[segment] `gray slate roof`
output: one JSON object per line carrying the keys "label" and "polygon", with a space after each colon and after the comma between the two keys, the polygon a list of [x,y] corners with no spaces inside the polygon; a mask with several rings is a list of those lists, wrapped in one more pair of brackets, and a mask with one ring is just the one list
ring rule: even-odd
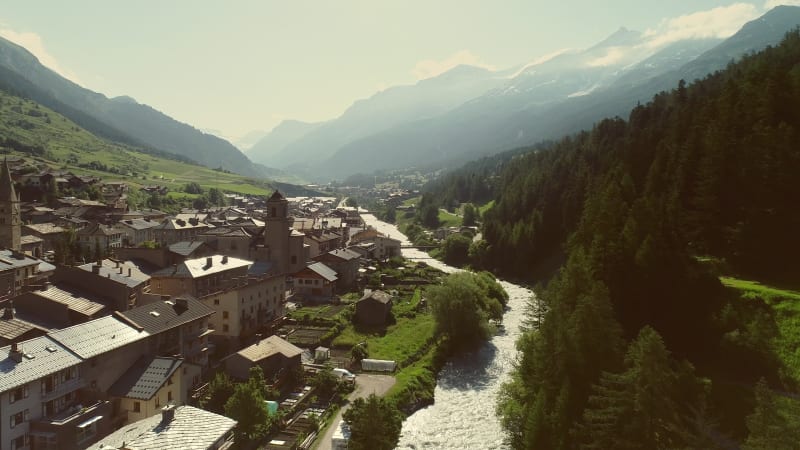
{"label": "gray slate roof", "polygon": [[320,262],[310,264],[308,268],[324,278],[330,282],[336,281],[338,278],[335,271],[324,264]]}
{"label": "gray slate roof", "polygon": [[71,310],[87,316],[93,316],[105,308],[101,298],[92,294],[77,289],[72,286],[64,285],[60,283],[59,285],[51,285],[44,289],[33,291],[29,294],[40,296],[65,305]]}
{"label": "gray slate roof", "polygon": [[19,252],[15,253],[8,249],[0,250],[0,271],[38,265],[40,264],[40,260],[31,257]]}
{"label": "gray slate roof", "polygon": [[161,422],[161,413],[125,426],[92,445],[88,450],[108,450],[121,448],[124,444],[127,448],[140,449],[187,450],[206,450],[236,426],[237,422],[227,417],[189,406],[180,406],[175,408],[174,417],[166,427]]}
{"label": "gray slate roof", "polygon": [[346,249],[336,249],[327,253],[331,255],[347,261],[360,258],[360,254],[352,250]]}
{"label": "gray slate roof", "polygon": [[392,299],[392,295],[380,290],[376,290],[364,295],[358,302],[364,301],[371,300],[377,301],[383,304],[390,303]]}
{"label": "gray slate roof", "polygon": [[195,251],[206,243],[203,241],[197,240],[195,241],[183,241],[179,242],[169,245],[169,251],[183,256],[189,256]]}
{"label": "gray slate roof", "polygon": [[[109,279],[132,288],[136,287],[150,279],[150,276],[140,271],[138,267],[132,263],[120,262],[118,269],[116,261],[104,259],[100,268],[98,276]],[[88,272],[92,272],[92,267],[95,263],[81,264],[78,268]],[[131,269],[130,274],[132,275],[128,276],[128,269]],[[120,267],[122,271],[120,274]]]}
{"label": "gray slate roof", "polygon": [[172,374],[176,372],[181,365],[183,361],[182,359],[163,357],[156,357],[151,359],[140,359],[131,367],[126,371],[124,375],[111,386],[108,392],[111,396],[146,400],[151,399],[166,382]]}
{"label": "gray slate roof", "polygon": [[23,353],[32,357],[23,356],[22,361],[18,363],[9,357],[11,346],[0,348],[0,392],[5,392],[59,371],[79,364],[82,360],[60,344],[46,336],[42,336],[20,343]]}
{"label": "gray slate roof", "polygon": [[152,228],[157,226],[161,223],[155,221],[143,219],[126,219],[117,223],[121,226],[133,229],[134,230],[142,230]]}
{"label": "gray slate roof", "polygon": [[186,299],[188,308],[184,309],[178,305],[176,300],[159,301],[149,304],[137,307],[127,311],[115,313],[151,334],[156,334],[166,330],[171,329],[201,318],[209,316],[216,311],[190,295],[184,295],[180,297]]}
{"label": "gray slate roof", "polygon": [[82,358],[89,359],[103,353],[143,339],[151,335],[146,331],[139,331],[111,316],[101,318],[49,333],[50,338],[58,342]]}
{"label": "gray slate roof", "polygon": [[[15,317],[8,319],[0,317],[0,337],[9,340],[15,339],[32,330],[36,329],[46,331],[48,331],[32,323],[26,321],[20,318]],[[0,310],[0,312],[5,312],[4,310]]]}

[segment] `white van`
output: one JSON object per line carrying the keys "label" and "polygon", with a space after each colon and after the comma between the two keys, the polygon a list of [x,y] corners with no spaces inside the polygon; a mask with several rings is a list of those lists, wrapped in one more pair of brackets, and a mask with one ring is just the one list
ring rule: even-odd
{"label": "white van", "polygon": [[334,375],[338,377],[347,381],[354,382],[355,380],[355,375],[347,370],[342,368],[334,368],[332,371]]}

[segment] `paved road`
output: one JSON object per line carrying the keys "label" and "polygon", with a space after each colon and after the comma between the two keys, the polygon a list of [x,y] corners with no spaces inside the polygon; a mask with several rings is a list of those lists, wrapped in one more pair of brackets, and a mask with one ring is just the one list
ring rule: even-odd
{"label": "paved road", "polygon": [[358,374],[356,378],[356,388],[348,397],[349,402],[340,409],[333,421],[332,425],[328,427],[325,433],[322,437],[317,439],[315,450],[331,450],[331,438],[334,432],[338,427],[341,420],[343,412],[349,407],[349,403],[358,398],[364,398],[374,393],[379,396],[383,396],[395,383],[395,376],[386,375],[364,374]]}

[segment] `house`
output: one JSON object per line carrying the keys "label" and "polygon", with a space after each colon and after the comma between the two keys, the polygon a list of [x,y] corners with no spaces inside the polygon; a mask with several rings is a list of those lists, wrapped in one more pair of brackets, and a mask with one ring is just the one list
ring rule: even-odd
{"label": "house", "polygon": [[293,294],[303,299],[314,302],[327,302],[332,301],[335,290],[335,283],[338,278],[335,271],[321,262],[317,262],[307,266],[305,269],[293,274]]}
{"label": "house", "polygon": [[283,316],[285,300],[285,277],[275,271],[271,263],[261,262],[253,262],[223,255],[216,255],[186,261],[173,267],[162,270],[152,274],[151,290],[155,293],[170,295],[186,292],[197,297],[216,312],[210,323],[215,339],[245,338],[253,335]]}
{"label": "house", "polygon": [[90,450],[118,450],[141,449],[179,450],[228,450],[233,444],[233,431],[237,422],[230,418],[190,406],[174,406],[170,405],[162,408],[159,414],[131,423],[109,435],[87,449]]}
{"label": "house", "polygon": [[358,270],[361,257],[361,254],[353,250],[347,249],[336,249],[318,256],[313,260],[324,263],[327,266],[335,270],[338,278],[336,286],[342,290],[346,290],[354,285],[358,277]]}
{"label": "house", "polygon": [[181,404],[186,402],[186,394],[181,385],[183,359],[167,357],[144,357],[135,362],[109,389],[108,393],[111,397],[120,399],[120,408],[127,411],[128,418],[127,423],[135,422],[159,413],[162,407],[171,404]]}
{"label": "house", "polygon": [[66,230],[63,228],[52,223],[42,223],[38,224],[29,224],[23,226],[23,233],[27,235],[32,235],[41,238],[43,241],[43,251],[46,252],[54,250],[56,242],[60,240]]}
{"label": "house", "polygon": [[20,246],[22,252],[35,258],[41,258],[44,254],[44,240],[36,236],[30,235],[21,235]]}
{"label": "house", "polygon": [[107,315],[110,311],[106,304],[107,300],[99,296],[90,293],[86,291],[64,283],[46,283],[35,289],[21,294],[14,298],[14,304],[18,314],[26,320],[42,324],[49,328],[55,327],[59,328],[74,325]]}
{"label": "house", "polygon": [[152,228],[153,239],[163,247],[181,241],[192,241],[201,233],[208,229],[209,225],[196,218],[191,218],[187,220],[171,218],[173,219],[167,219],[157,226]]}
{"label": "house", "polygon": [[385,292],[378,290],[366,293],[356,304],[356,309],[355,316],[357,323],[367,325],[384,325],[389,317],[392,307],[392,296]]}
{"label": "house", "polygon": [[0,391],[0,450],[26,449],[39,443],[40,435],[35,433],[34,424],[67,409],[66,405],[71,403],[82,383],[78,376],[78,366],[83,362],[79,357],[47,336],[42,336],[20,343],[16,343],[0,349]]}
{"label": "house", "polygon": [[244,259],[253,259],[252,249],[250,245],[252,238],[251,234],[241,226],[230,227],[226,226],[207,230],[203,233],[198,235],[198,239],[204,241],[218,253]]}
{"label": "house", "polygon": [[112,249],[122,247],[122,238],[123,232],[118,228],[95,223],[81,229],[76,232],[76,239],[84,254],[90,255],[100,251],[107,253]]}
{"label": "house", "polygon": [[[155,355],[182,355],[185,367],[191,364],[200,367],[200,372],[204,372],[208,366],[208,336],[213,332],[209,328],[209,318],[215,311],[192,296],[182,295],[168,300],[159,300],[127,311],[114,313],[116,317],[138,330],[146,332],[153,337],[149,339],[149,353]],[[196,374],[192,379],[185,384],[185,388],[189,389],[200,381],[200,374]]]}
{"label": "house", "polygon": [[150,276],[140,271],[138,267],[130,262],[108,259],[73,267],[69,266],[58,266],[52,278],[54,282],[78,287],[104,299],[105,303],[113,310],[122,311],[132,308],[141,303],[143,295],[149,293]]}
{"label": "house", "polygon": [[117,223],[119,229],[122,230],[123,236],[123,245],[128,246],[140,246],[143,242],[154,240],[153,237],[152,229],[160,225],[160,223],[146,218],[139,218],[137,219],[128,219],[122,220]]}
{"label": "house", "polygon": [[342,243],[342,235],[333,231],[325,230],[314,230],[307,233],[304,239],[304,243],[309,246],[309,257],[313,258],[317,256],[328,252],[334,249],[341,247]]}
{"label": "house", "polygon": [[377,259],[384,260],[397,256],[401,256],[401,241],[390,237],[379,235],[374,238],[373,241],[376,245],[376,252],[375,256]]}
{"label": "house", "polygon": [[247,380],[249,376],[250,367],[260,366],[264,372],[266,380],[273,380],[282,378],[292,371],[301,369],[301,349],[281,338],[273,335],[239,351],[223,359],[226,373],[232,378],[239,380]]}
{"label": "house", "polygon": [[[18,251],[5,249],[0,251],[0,296],[14,297],[23,290],[25,286],[29,286],[38,283],[41,278],[40,270],[44,262]],[[44,263],[48,266],[53,267],[48,264]]]}

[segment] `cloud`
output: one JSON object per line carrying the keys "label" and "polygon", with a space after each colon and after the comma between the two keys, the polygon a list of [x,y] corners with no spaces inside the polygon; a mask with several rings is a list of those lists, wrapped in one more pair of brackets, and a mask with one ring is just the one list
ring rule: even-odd
{"label": "cloud", "polygon": [[773,8],[781,5],[796,6],[800,6],[800,0],[767,0],[764,5],[764,9],[769,10],[773,9]]}
{"label": "cloud", "polygon": [[596,67],[607,66],[615,64],[625,59],[628,55],[628,48],[618,47],[610,47],[604,56],[599,57],[587,62],[587,66],[592,67]]}
{"label": "cloud", "polygon": [[494,66],[488,64],[481,61],[479,57],[466,50],[461,50],[446,58],[440,61],[434,60],[422,60],[417,62],[411,73],[419,80],[425,79],[437,76],[459,65],[468,65],[480,67],[492,70],[497,70]]}
{"label": "cloud", "polygon": [[23,47],[31,53],[45,66],[62,76],[74,82],[79,83],[79,80],[75,73],[61,66],[53,55],[46,50],[41,36],[32,32],[18,32],[9,28],[0,27],[0,36]]}
{"label": "cloud", "polygon": [[647,45],[651,47],[658,47],[685,39],[718,38],[725,38],[729,37],[739,30],[745,23],[756,18],[761,14],[761,10],[751,3],[736,3],[731,5],[693,13],[663,20],[656,29],[650,29],[645,32],[645,36],[648,40]]}

